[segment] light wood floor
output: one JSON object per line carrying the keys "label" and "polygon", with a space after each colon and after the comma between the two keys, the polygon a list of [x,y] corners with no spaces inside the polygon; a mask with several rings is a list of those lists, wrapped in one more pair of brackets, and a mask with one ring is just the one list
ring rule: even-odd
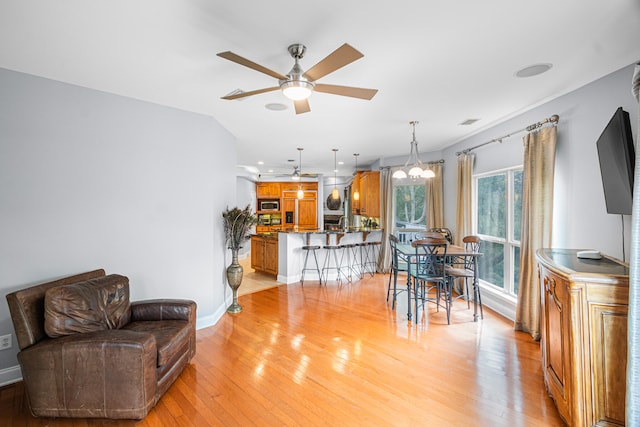
{"label": "light wood floor", "polygon": [[21,383],[0,389],[0,425],[5,426],[86,426],[90,425],[129,426],[317,426],[559,426],[563,424],[543,385],[539,345],[526,334],[512,331],[512,323],[486,309],[484,321],[474,323],[465,302],[459,299],[454,305],[452,324],[448,326],[443,313],[429,312],[417,325],[406,322],[406,295],[401,295],[398,308],[394,312],[386,302],[386,276],[378,275],[352,284],[319,286],[317,282],[279,286],[239,297],[244,312],[236,315],[225,314],[217,325],[197,331],[197,356],[143,422],[35,419],[29,415]]}

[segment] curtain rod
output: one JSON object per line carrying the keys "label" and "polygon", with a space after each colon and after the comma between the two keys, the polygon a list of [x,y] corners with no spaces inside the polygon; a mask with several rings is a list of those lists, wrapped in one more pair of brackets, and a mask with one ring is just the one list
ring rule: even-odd
{"label": "curtain rod", "polygon": [[[423,162],[422,163],[427,165],[436,164],[440,164],[445,163],[445,159],[441,159],[439,160]],[[398,165],[382,166],[379,168],[380,170],[394,168],[405,167],[404,163],[403,165]]]}
{"label": "curtain rod", "polygon": [[496,142],[502,142],[503,139],[510,137],[517,133],[520,133],[526,131],[530,132],[539,128],[543,126],[544,124],[549,123],[557,124],[559,120],[559,115],[555,114],[550,117],[521,129],[491,140],[481,144],[468,148],[456,153],[457,157],[462,154],[467,154],[471,151],[489,144]]}

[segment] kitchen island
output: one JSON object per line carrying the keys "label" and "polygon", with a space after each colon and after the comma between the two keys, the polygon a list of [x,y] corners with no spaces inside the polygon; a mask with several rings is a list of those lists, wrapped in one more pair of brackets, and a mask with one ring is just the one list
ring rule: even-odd
{"label": "kitchen island", "polygon": [[[364,228],[350,228],[346,230],[321,230],[317,229],[307,230],[297,230],[293,229],[281,231],[267,235],[256,235],[252,240],[260,239],[271,240],[277,235],[277,281],[289,284],[299,282],[304,262],[304,252],[301,248],[306,245],[316,245],[322,247],[326,245],[342,245],[366,242],[380,242],[382,237],[382,229]],[[325,250],[321,248],[318,252],[318,260],[321,270],[326,256]],[[318,274],[313,271],[307,271],[305,281],[319,280]]]}

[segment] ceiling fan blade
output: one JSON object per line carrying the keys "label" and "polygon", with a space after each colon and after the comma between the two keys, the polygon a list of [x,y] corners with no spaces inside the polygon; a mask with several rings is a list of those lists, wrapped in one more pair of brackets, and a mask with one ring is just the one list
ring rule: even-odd
{"label": "ceiling fan blade", "polygon": [[217,57],[218,56],[231,61],[255,70],[276,78],[280,80],[285,80],[288,78],[283,75],[242,57],[229,51],[217,53]]}
{"label": "ceiling fan blade", "polygon": [[339,69],[364,56],[363,54],[351,46],[345,43],[340,47],[319,62],[304,73],[304,77],[312,81],[315,81],[326,75]]}
{"label": "ceiling fan blade", "polygon": [[370,100],[375,96],[378,90],[345,86],[322,84],[315,84],[314,91],[333,94],[338,95]]}
{"label": "ceiling fan blade", "polygon": [[271,87],[269,88],[265,88],[247,92],[243,92],[231,95],[226,95],[228,96],[220,97],[222,98],[220,99],[231,100],[250,96],[281,89],[278,87]]}
{"label": "ceiling fan blade", "polygon": [[296,109],[296,114],[300,114],[310,112],[310,108],[309,104],[308,99],[304,99],[302,100],[294,101],[295,111]]}

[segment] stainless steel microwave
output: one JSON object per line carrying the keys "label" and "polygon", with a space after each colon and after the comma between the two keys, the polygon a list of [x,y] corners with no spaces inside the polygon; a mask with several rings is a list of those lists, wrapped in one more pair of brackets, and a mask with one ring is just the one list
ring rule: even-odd
{"label": "stainless steel microwave", "polygon": [[278,200],[271,200],[269,201],[260,201],[260,210],[263,211],[279,211],[280,209]]}

